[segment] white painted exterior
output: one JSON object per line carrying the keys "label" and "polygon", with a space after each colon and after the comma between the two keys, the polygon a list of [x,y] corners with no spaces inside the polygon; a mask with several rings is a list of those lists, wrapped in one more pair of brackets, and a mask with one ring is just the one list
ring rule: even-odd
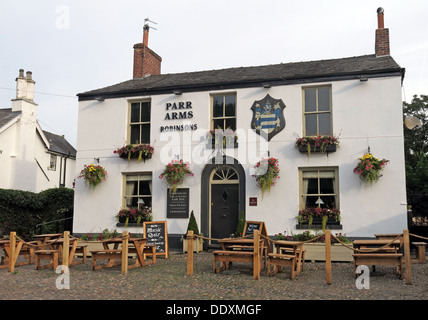
{"label": "white painted exterior", "polygon": [[[166,184],[158,178],[167,162],[176,156],[190,163],[194,176],[188,177],[183,186],[190,188],[190,210],[194,210],[199,226],[201,221],[201,173],[210,156],[210,150],[201,158],[194,155],[205,151],[205,146],[196,135],[200,130],[203,137],[210,126],[210,94],[236,92],[237,126],[239,148],[226,150],[226,154],[240,161],[246,173],[246,198],[246,219],[264,221],[269,235],[285,231],[296,233],[297,216],[299,208],[299,167],[338,167],[339,193],[342,230],[337,231],[352,237],[371,236],[376,233],[387,233],[400,232],[407,227],[405,174],[401,85],[401,76],[372,78],[364,83],[357,80],[345,80],[310,84],[310,86],[331,85],[333,130],[340,139],[340,146],[336,153],[307,155],[298,151],[294,146],[297,137],[303,137],[303,97],[301,84],[277,86],[268,89],[260,88],[239,89],[232,91],[213,91],[185,93],[179,96],[169,94],[127,98],[114,98],[99,102],[94,100],[80,101],[79,108],[76,177],[85,164],[95,163],[93,158],[99,158],[99,164],[106,168],[109,177],[94,189],[89,189],[82,179],[76,179],[73,232],[78,233],[101,232],[104,228],[122,230],[116,226],[115,216],[122,206],[123,194],[123,172],[152,172],[153,221],[167,220],[169,234],[184,234],[189,219],[166,219]],[[280,180],[262,200],[260,190],[250,172],[259,158],[268,156],[266,152],[254,153],[254,146],[260,147],[260,137],[249,128],[253,113],[250,109],[254,101],[263,99],[267,94],[276,99],[282,99],[286,106],[284,112],[286,127],[269,141],[268,148],[271,156],[279,159]],[[112,151],[127,144],[129,102],[148,98],[151,102],[151,145],[156,149],[153,158],[142,162],[122,160]],[[178,142],[160,134],[160,126],[184,124],[183,120],[164,120],[166,113],[166,103],[192,101],[193,118],[187,121],[198,125],[198,131],[174,132],[181,138]],[[374,156],[390,160],[380,180],[372,186],[365,186],[353,171],[359,158],[367,152],[369,146]],[[258,197],[258,206],[249,206],[249,197]],[[129,232],[142,233],[142,227],[128,227]],[[172,147],[179,148],[171,151]]]}
{"label": "white painted exterior", "polygon": [[[48,150],[50,145],[43,132],[37,122],[37,104],[33,101],[34,89],[34,82],[27,83],[25,78],[17,78],[17,98],[12,101],[12,112],[22,112],[0,128],[0,188],[5,189],[14,189],[35,192],[39,192],[51,188],[60,187],[60,163],[62,155],[58,154],[56,167],[55,171],[49,169],[52,152]],[[65,187],[72,188],[75,170],[75,158],[67,158],[66,170]]]}

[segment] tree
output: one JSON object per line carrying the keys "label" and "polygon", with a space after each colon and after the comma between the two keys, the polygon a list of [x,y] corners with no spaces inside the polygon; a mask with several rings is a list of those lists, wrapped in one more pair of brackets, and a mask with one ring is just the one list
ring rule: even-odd
{"label": "tree", "polygon": [[420,125],[413,128],[404,126],[404,139],[406,166],[406,173],[407,195],[408,202],[412,207],[413,213],[417,215],[427,215],[428,211],[428,123],[428,95],[422,95],[419,96],[415,95],[410,103],[403,102],[403,112],[405,120],[414,117],[420,121]]}

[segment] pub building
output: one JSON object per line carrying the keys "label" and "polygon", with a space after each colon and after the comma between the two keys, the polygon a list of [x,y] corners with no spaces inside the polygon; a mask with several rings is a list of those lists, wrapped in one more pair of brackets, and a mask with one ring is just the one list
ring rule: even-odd
{"label": "pub building", "polygon": [[[264,221],[268,235],[299,233],[310,228],[320,228],[322,219],[314,218],[311,223],[297,220],[300,210],[330,209],[340,213],[340,220],[330,216],[325,227],[349,237],[371,237],[375,234],[401,232],[407,226],[403,121],[401,87],[405,72],[390,55],[389,30],[384,27],[384,10],[379,7],[374,54],[336,59],[170,74],[161,74],[161,57],[148,47],[149,25],[144,25],[143,42],[134,45],[133,79],[106,87],[78,94],[79,105],[74,217],[73,231],[77,234],[94,233],[107,229],[142,234],[142,224],[118,222],[117,213],[124,208],[151,208],[152,221],[166,221],[170,249],[181,248],[181,238],[186,232],[190,214],[193,210],[201,234],[212,238],[226,238],[235,232],[241,214],[248,221]],[[384,160],[380,179],[371,183],[361,180],[361,171],[353,170],[367,153]],[[173,191],[160,176],[168,163],[181,161],[193,172]],[[276,159],[280,174],[273,186],[262,192],[256,178],[268,158]],[[107,173],[107,179],[92,189],[77,177],[85,165],[103,166]],[[118,153],[120,147],[149,144],[153,151],[139,159]],[[318,136],[329,136],[334,143],[309,150],[307,145],[299,148],[295,142]],[[209,137],[214,131],[214,143]]]}

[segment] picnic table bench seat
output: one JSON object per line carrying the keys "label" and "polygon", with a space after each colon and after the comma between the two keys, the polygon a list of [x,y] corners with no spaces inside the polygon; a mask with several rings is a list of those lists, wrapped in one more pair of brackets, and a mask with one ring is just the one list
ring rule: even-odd
{"label": "picnic table bench seat", "polygon": [[[86,262],[87,252],[87,245],[83,245],[77,244],[75,250],[75,254],[82,254],[83,262],[83,263]],[[70,245],[70,250],[72,247],[72,245]]]}
{"label": "picnic table bench seat", "polygon": [[[35,266],[36,264],[36,269],[39,270],[47,268],[53,268],[55,271],[59,263],[59,250],[36,250],[34,252],[36,259]],[[40,262],[43,260],[49,260],[49,264],[42,265]]]}
{"label": "picnic table bench seat", "polygon": [[[99,270],[108,266],[110,267],[116,265],[114,262],[115,259],[122,259],[122,250],[120,249],[106,249],[102,250],[99,250],[91,251],[92,259],[92,270]],[[97,265],[96,262],[98,260],[112,260],[106,265]]]}
{"label": "picnic table bench seat", "polygon": [[354,260],[354,276],[356,279],[356,270],[357,266],[362,265],[388,265],[397,266],[397,273],[402,280],[403,278],[403,265],[402,260],[403,254],[399,253],[357,253],[353,254]]}
{"label": "picnic table bench seat", "polygon": [[[215,250],[217,251],[213,251],[214,259],[213,271],[216,273],[229,268],[229,263],[232,262],[253,262],[254,255],[254,251],[240,250]],[[217,268],[217,262],[224,262],[223,267]]]}
{"label": "picnic table bench seat", "polygon": [[427,245],[427,243],[423,242],[412,242],[413,245],[416,246],[416,259],[412,262],[420,263],[422,264],[426,262],[426,257],[425,248]]}
{"label": "picnic table bench seat", "polygon": [[[296,264],[297,260],[297,256],[293,254],[273,253],[269,253],[268,256],[268,275],[271,276],[281,271],[283,266],[290,266],[291,268],[291,274],[290,279],[293,280],[294,278],[297,265]],[[273,265],[273,269],[271,271],[271,265]]]}

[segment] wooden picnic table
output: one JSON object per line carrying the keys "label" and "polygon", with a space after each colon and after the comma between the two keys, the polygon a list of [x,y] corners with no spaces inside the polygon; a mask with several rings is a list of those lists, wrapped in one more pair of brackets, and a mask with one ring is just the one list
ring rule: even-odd
{"label": "wooden picnic table", "polygon": [[[75,254],[77,246],[78,239],[76,238],[70,238],[69,240],[70,250],[69,248],[68,266],[70,266],[78,264],[84,262],[82,261],[73,261]],[[46,244],[54,250],[58,250],[58,255],[60,259],[62,259],[64,238],[58,238],[50,240],[46,240],[45,244]]]}
{"label": "wooden picnic table", "polygon": [[[48,246],[48,242],[51,240],[59,238],[63,236],[63,234],[59,234],[47,234],[33,235],[32,238],[36,239],[32,242],[30,243],[35,244],[37,244],[37,249],[44,249]],[[49,245],[49,249],[53,249],[53,247]]]}
{"label": "wooden picnic table", "polygon": [[[16,239],[16,244],[15,251],[15,255],[12,259],[11,255],[10,240],[0,240],[0,248],[3,249],[5,254],[4,259],[4,264],[0,265],[0,269],[9,268],[10,261],[12,260],[14,266],[19,266],[31,264],[34,262],[34,250],[32,247],[25,244],[24,241]],[[23,260],[25,261],[17,262],[17,260],[19,255],[23,256],[29,261]]]}
{"label": "wooden picnic table", "polygon": [[402,260],[403,254],[399,253],[402,242],[399,240],[374,240],[370,239],[368,240],[357,240],[353,241],[353,247],[358,250],[363,250],[361,251],[357,251],[353,254],[354,260],[354,275],[356,278],[356,268],[360,265],[373,265],[373,272],[375,272],[375,265],[392,265],[397,267],[397,273],[403,280],[403,271]]}
{"label": "wooden picnic table", "polygon": [[[119,237],[100,241],[102,242],[104,250],[91,251],[92,255],[92,270],[99,270],[101,269],[116,266],[122,262],[115,262],[115,260],[120,259],[122,260],[123,248],[119,249],[119,245],[123,243],[123,238]],[[156,264],[156,249],[154,245],[147,245],[147,238],[129,238],[128,240],[131,246],[128,246],[126,255],[134,253],[136,254],[136,262],[132,265],[128,265],[128,269],[132,269],[138,267],[145,266],[149,264]],[[108,263],[101,265],[97,265],[96,262],[97,259],[107,259]],[[150,254],[152,257],[152,262],[146,262],[145,260],[146,254]]]}
{"label": "wooden picnic table", "polygon": [[281,255],[290,256],[295,257],[295,267],[293,271],[298,275],[303,268],[303,262],[304,264],[303,255],[304,252],[303,247],[303,243],[304,242],[279,240],[274,242],[274,247],[275,245],[276,250],[274,254],[269,254],[269,257],[276,258],[274,257],[281,259]]}
{"label": "wooden picnic table", "polygon": [[391,240],[395,239],[402,234],[396,233],[389,233],[387,234],[375,234],[376,239],[379,240]]}
{"label": "wooden picnic table", "polygon": [[[262,257],[263,259],[264,245],[265,241],[263,239],[259,239],[258,247],[260,259],[257,259],[257,265],[255,265],[254,252],[254,247],[255,243],[254,239],[240,238],[226,238],[217,240],[220,244],[222,246],[222,250],[217,250],[213,252],[214,256],[214,262],[213,271],[218,272],[225,269],[229,269],[229,262],[248,262],[253,264],[253,273],[254,277],[258,279],[260,277],[261,263]],[[217,262],[222,262],[222,266],[219,270],[217,267]]]}

